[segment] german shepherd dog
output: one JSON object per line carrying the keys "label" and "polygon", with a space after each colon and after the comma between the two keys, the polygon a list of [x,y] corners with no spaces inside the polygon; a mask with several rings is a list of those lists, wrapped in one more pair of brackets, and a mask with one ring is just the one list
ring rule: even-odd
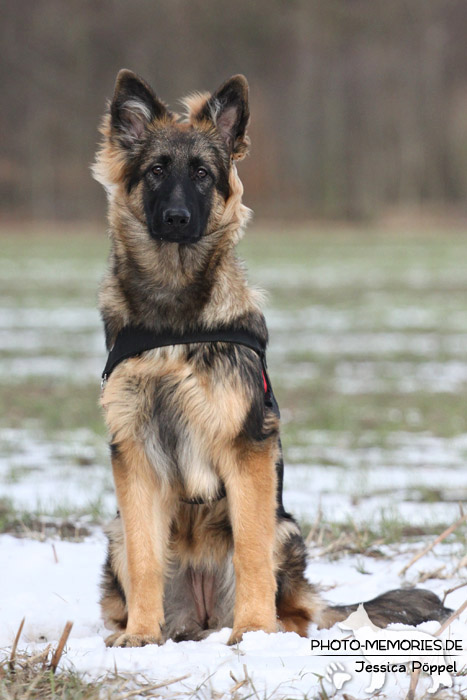
{"label": "german shepherd dog", "polygon": [[[282,460],[279,436],[279,415],[260,352],[245,344],[220,340],[187,341],[197,334],[244,333],[265,347],[268,336],[259,293],[248,286],[243,267],[234,253],[250,213],[242,203],[243,188],[235,164],[248,153],[248,83],[242,75],[233,76],[213,94],[195,94],[185,100],[187,115],[183,118],[168,110],[145,81],[126,69],[118,74],[113,99],[102,125],[103,142],[93,167],[94,176],[107,190],[111,243],[109,265],[100,290],[100,307],[109,351],[125,328],[179,336],[182,341],[127,355],[106,380],[101,401],[111,439],[110,449],[119,513],[108,529],[109,548],[103,576],[101,604],[104,623],[115,631],[105,642],[110,646],[141,646],[166,640],[200,639],[222,626],[232,628],[229,644],[238,643],[247,630],[294,631],[306,636],[310,621],[327,628],[356,609],[356,605],[328,607],[305,577],[306,549],[298,524],[282,505]],[[386,593],[365,606],[376,624],[394,620],[414,623],[442,617],[447,613],[433,593],[412,590]]]}

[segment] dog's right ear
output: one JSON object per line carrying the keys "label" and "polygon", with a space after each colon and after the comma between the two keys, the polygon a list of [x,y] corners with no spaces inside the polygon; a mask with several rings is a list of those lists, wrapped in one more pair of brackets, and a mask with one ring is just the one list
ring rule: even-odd
{"label": "dog's right ear", "polygon": [[130,148],[141,140],[148,125],[155,119],[161,119],[168,115],[168,111],[165,105],[160,101],[147,83],[130,70],[122,69],[117,76],[113,99],[110,107],[111,123],[111,135],[116,138],[123,147]]}

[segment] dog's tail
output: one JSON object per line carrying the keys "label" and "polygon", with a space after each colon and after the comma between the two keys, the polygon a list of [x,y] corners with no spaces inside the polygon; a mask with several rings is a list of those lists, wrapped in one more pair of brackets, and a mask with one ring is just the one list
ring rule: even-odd
{"label": "dog's tail", "polygon": [[[451,609],[445,607],[439,598],[433,592],[423,589],[395,589],[378,596],[371,600],[363,603],[365,609],[373,624],[383,628],[392,623],[400,623],[415,626],[424,622],[433,620],[442,622],[452,613]],[[358,608],[359,603],[354,604],[330,606],[325,607],[319,615],[318,628],[330,628],[336,623],[345,619]]]}

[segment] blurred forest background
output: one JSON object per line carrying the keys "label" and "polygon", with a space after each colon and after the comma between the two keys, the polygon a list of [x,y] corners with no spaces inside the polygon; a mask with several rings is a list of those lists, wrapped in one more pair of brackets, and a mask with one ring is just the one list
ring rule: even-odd
{"label": "blurred forest background", "polygon": [[426,207],[465,213],[467,192],[467,2],[460,0],[157,0],[0,0],[3,59],[0,66],[1,104],[0,206],[3,220],[103,220],[105,196],[88,171],[98,139],[97,126],[113,87],[115,76],[120,67],[131,68],[150,81],[158,95],[177,109],[177,99],[194,90],[212,90],[233,73],[243,72],[250,80],[252,115],[252,157],[240,166],[249,204],[259,217],[367,219],[395,210]]}

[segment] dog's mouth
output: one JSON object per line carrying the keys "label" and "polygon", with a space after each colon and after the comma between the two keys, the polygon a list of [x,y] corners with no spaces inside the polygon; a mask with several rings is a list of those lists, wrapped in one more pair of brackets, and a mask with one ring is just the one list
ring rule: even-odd
{"label": "dog's mouth", "polygon": [[185,226],[171,226],[157,225],[153,222],[149,222],[148,229],[151,237],[155,240],[161,242],[175,243],[183,245],[189,245],[194,244],[200,240],[202,236],[202,232],[200,231],[198,226],[193,226],[189,227]]}
{"label": "dog's mouth", "polygon": [[191,245],[197,243],[201,239],[201,235],[179,235],[173,234],[169,235],[165,235],[158,232],[151,233],[151,235],[154,239],[160,242],[176,243],[182,245]]}

